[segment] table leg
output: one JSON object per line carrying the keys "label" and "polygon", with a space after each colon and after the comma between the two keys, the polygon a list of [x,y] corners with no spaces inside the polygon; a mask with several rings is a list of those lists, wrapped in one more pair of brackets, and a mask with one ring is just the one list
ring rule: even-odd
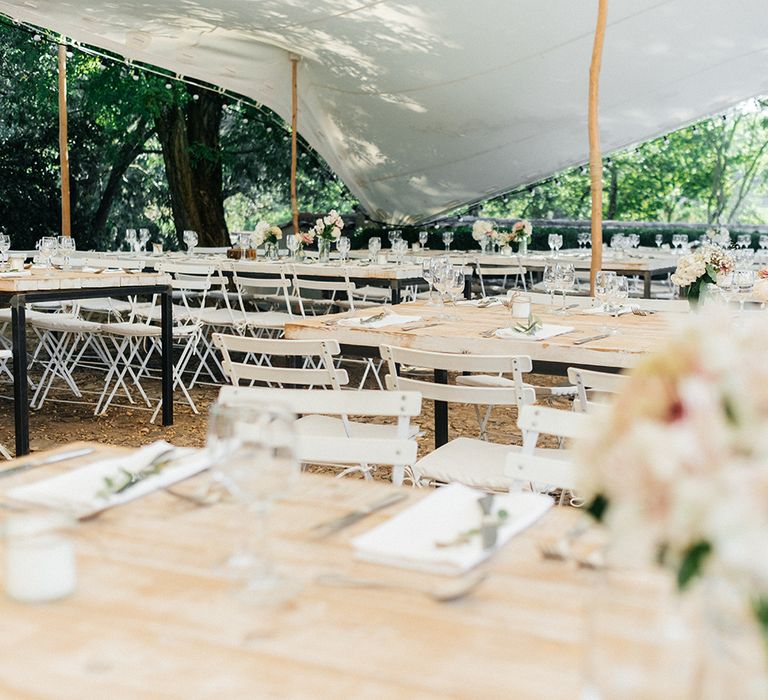
{"label": "table leg", "polygon": [[[434,401],[434,419],[435,441],[435,448],[440,447],[448,442],[448,406],[447,402],[439,401]],[[448,384],[448,374],[447,370],[434,369],[434,383]]]}
{"label": "table leg", "polygon": [[400,304],[401,300],[400,280],[396,279],[391,280],[390,286],[391,288],[391,301],[392,305]]}
{"label": "table leg", "polygon": [[651,298],[651,272],[645,272],[644,277],[644,289],[643,296],[647,299]]}
{"label": "table leg", "polygon": [[162,404],[162,421],[164,426],[169,426],[173,424],[173,326],[172,303],[172,292],[170,286],[160,294],[161,314],[161,360]]}
{"label": "table leg", "polygon": [[474,278],[475,273],[474,272],[465,276],[464,292],[464,297],[467,301],[472,298],[472,286]]}
{"label": "table leg", "polygon": [[12,341],[14,392],[15,444],[16,456],[20,457],[29,453],[29,427],[28,388],[25,315],[25,298],[21,296],[16,296],[11,299],[12,321]]}

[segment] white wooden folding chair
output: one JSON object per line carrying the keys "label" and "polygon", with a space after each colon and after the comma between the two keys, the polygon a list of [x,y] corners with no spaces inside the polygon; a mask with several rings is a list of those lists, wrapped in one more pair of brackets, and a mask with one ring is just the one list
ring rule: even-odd
{"label": "white wooden folding chair", "polygon": [[[357,392],[337,390],[320,391],[301,389],[282,389],[251,387],[221,387],[218,400],[225,405],[249,405],[264,406],[279,405],[302,417],[297,422],[299,457],[304,464],[329,464],[345,467],[339,476],[359,469],[369,479],[373,465],[387,465],[392,467],[392,481],[397,484],[402,483],[405,471],[416,461],[417,445],[410,422],[421,411],[421,395],[417,392],[382,392],[369,390]],[[375,438],[348,433],[308,434],[302,424],[308,416],[301,414],[309,414],[331,417],[342,425],[349,415],[359,416],[396,418],[397,423],[390,436]]]}
{"label": "white wooden folding chair", "polygon": [[247,276],[238,272],[236,265],[230,264],[238,297],[237,317],[241,323],[241,332],[260,337],[265,335],[272,336],[282,333],[286,324],[294,317],[291,302],[292,281],[286,275],[283,267],[278,268],[278,277],[269,277]]}
{"label": "white wooden folding chair", "polygon": [[476,261],[475,266],[480,286],[481,293],[483,297],[499,294],[504,294],[509,289],[521,286],[524,291],[527,287],[525,277],[528,271],[517,260],[511,259],[510,261],[497,264],[489,264]]}
{"label": "white wooden folding chair", "polygon": [[356,287],[354,283],[350,281],[345,270],[339,270],[342,279],[308,279],[298,275],[294,270],[293,277],[293,286],[295,298],[301,316],[310,316],[327,314],[339,307],[338,302],[342,301],[346,302],[345,306],[351,311],[355,311],[355,299],[354,294]]}
{"label": "white wooden folding chair", "polygon": [[627,386],[628,376],[621,374],[604,372],[576,367],[568,367],[568,380],[576,387],[577,393],[573,406],[574,410],[581,412],[589,412],[593,410],[596,403],[604,402],[607,397],[620,391]]}
{"label": "white wooden folding chair", "polygon": [[523,445],[521,449],[510,451],[506,456],[505,475],[516,482],[512,488],[519,487],[522,482],[528,484],[533,490],[546,492],[561,489],[560,504],[564,502],[566,492],[572,492],[578,487],[578,472],[573,462],[570,450],[549,450],[545,452],[536,448],[538,439],[541,434],[556,436],[562,440],[579,438],[588,429],[592,418],[585,414],[548,407],[528,405],[521,408],[518,418],[518,426],[523,434]]}

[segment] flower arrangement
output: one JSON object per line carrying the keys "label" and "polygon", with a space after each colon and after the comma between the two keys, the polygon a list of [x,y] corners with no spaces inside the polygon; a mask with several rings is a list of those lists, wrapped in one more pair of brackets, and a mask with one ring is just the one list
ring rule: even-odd
{"label": "flower arrangement", "polygon": [[574,448],[584,476],[581,492],[588,502],[588,512],[605,524],[619,554],[639,563],[658,563],[675,571],[679,589],[686,589],[696,578],[708,575],[730,584],[752,608],[768,640],[768,561],[763,552],[768,534],[768,364],[764,361],[768,338],[768,326],[763,322],[732,327],[726,316],[691,319],[661,353],[649,358],[635,369],[624,392],[617,396],[610,410],[595,415],[595,425]]}
{"label": "flower arrangement", "polygon": [[344,225],[343,219],[335,210],[331,210],[325,217],[317,219],[314,227],[310,229],[313,239],[316,238],[329,241],[334,241],[339,239]]}
{"label": "flower arrangement", "polygon": [[509,235],[509,240],[513,242],[520,242],[524,240],[526,243],[530,243],[532,236],[532,226],[529,220],[520,220],[514,224]]}
{"label": "flower arrangement", "polygon": [[265,244],[276,244],[283,238],[283,233],[280,227],[276,226],[270,226],[264,233],[263,239]]}
{"label": "flower arrangement", "polygon": [[489,221],[480,220],[476,220],[473,225],[472,232],[472,238],[477,242],[481,242],[489,238],[493,238],[497,232],[494,230],[493,223]]}
{"label": "flower arrangement", "polygon": [[713,244],[726,248],[730,246],[731,242],[730,232],[725,226],[720,226],[716,228],[710,228],[706,231],[706,235]]}
{"label": "flower arrangement", "polygon": [[250,235],[249,241],[251,248],[257,248],[265,243],[267,232],[270,228],[269,223],[263,220],[258,222],[254,230]]}
{"label": "flower arrangement", "polygon": [[757,279],[755,282],[752,293],[754,299],[764,304],[768,303],[768,268],[765,268],[757,272]]}
{"label": "flower arrangement", "polygon": [[691,253],[682,257],[679,262],[676,270],[671,277],[671,281],[676,285],[684,289],[687,298],[693,301],[698,300],[703,285],[709,283],[715,284],[719,273],[731,273],[735,267],[734,257],[720,245],[706,243]]}

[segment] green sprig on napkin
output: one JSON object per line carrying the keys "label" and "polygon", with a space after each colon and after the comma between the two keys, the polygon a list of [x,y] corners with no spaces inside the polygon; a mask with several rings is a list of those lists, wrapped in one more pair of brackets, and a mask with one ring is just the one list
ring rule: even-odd
{"label": "green sprig on napkin", "polygon": [[130,471],[121,467],[116,476],[110,476],[104,477],[104,488],[97,493],[99,497],[105,498],[122,493],[139,483],[150,477],[160,473],[162,470],[175,461],[173,454],[177,451],[174,447],[159,454],[145,467],[138,471]]}
{"label": "green sprig on napkin", "polygon": [[513,330],[519,333],[529,335],[533,335],[542,328],[542,324],[538,318],[531,314],[526,323],[518,323],[513,326]]}

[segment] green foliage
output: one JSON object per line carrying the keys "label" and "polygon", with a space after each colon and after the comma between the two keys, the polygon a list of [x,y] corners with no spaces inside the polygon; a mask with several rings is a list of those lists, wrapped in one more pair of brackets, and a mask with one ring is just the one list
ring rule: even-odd
{"label": "green foliage", "polygon": [[677,577],[677,582],[679,590],[684,590],[701,572],[705,562],[712,550],[711,544],[706,541],[699,541],[690,546],[685,553],[679,567]]}

